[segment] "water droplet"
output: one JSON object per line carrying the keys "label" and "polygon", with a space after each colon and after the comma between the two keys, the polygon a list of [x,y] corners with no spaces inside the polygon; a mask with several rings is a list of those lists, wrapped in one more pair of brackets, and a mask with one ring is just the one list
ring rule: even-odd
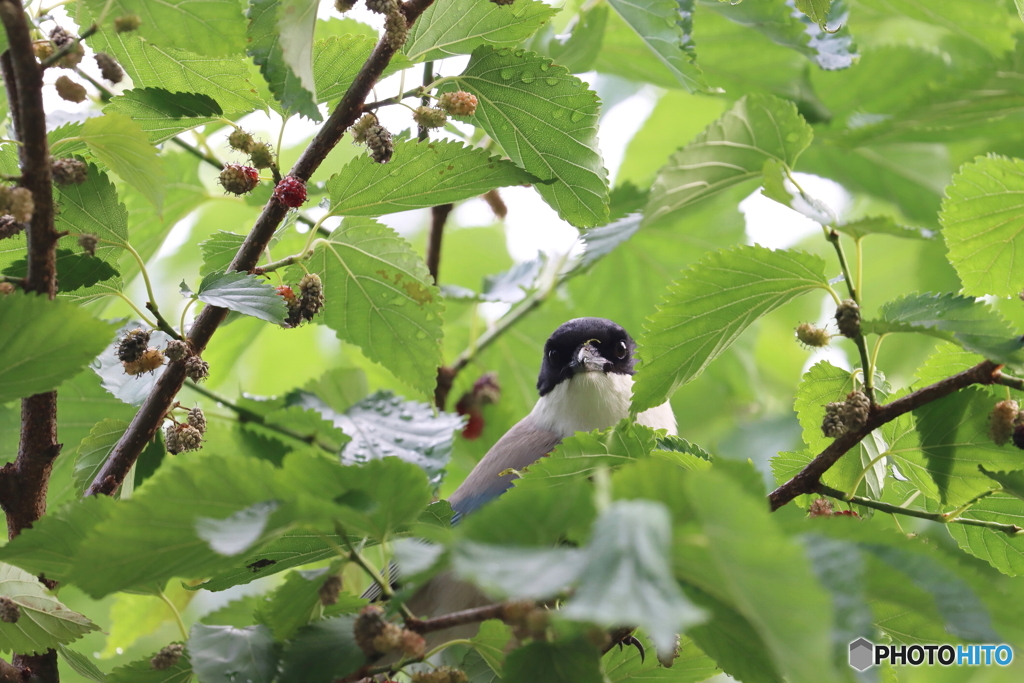
{"label": "water droplet", "polygon": [[399,444],[404,442],[404,438],[400,436],[396,436],[394,437],[393,438],[394,442]]}
{"label": "water droplet", "polygon": [[513,54],[517,57],[523,57],[525,53],[525,49],[517,49]]}
{"label": "water droplet", "polygon": [[514,74],[512,69],[502,69],[499,73],[500,77],[504,80],[510,80]]}
{"label": "water droplet", "polygon": [[550,65],[544,62],[543,62],[539,64],[539,69],[543,72],[547,72],[550,67]]}
{"label": "water droplet", "polygon": [[392,300],[392,304],[396,306],[404,306],[406,302],[405,298],[401,296],[397,296]]}
{"label": "water droplet", "polygon": [[430,446],[426,448],[425,448],[423,452],[425,453],[423,454],[429,456],[433,454],[434,450],[434,446]]}
{"label": "water droplet", "polygon": [[413,414],[407,411],[402,411],[399,415],[399,419],[406,421],[411,421],[413,418]]}
{"label": "water droplet", "polygon": [[585,114],[580,110],[576,110],[571,113],[570,118],[573,123],[578,122],[584,118]]}
{"label": "water droplet", "polygon": [[380,412],[385,416],[391,415],[393,411],[392,410],[391,408],[383,408]]}
{"label": "water droplet", "polygon": [[526,84],[530,84],[535,81],[536,77],[532,73],[528,71],[524,71],[520,76],[521,81]]}
{"label": "water droplet", "polygon": [[554,86],[558,84],[559,80],[553,77],[549,77],[545,79],[545,83],[550,86]]}
{"label": "water droplet", "polygon": [[434,319],[434,315],[433,314],[428,312],[427,314],[426,312],[425,318],[427,321],[431,321]]}
{"label": "water droplet", "polygon": [[565,113],[563,109],[559,108],[556,108],[552,113],[552,117],[556,119],[561,119],[564,115]]}
{"label": "water droplet", "polygon": [[416,338],[421,340],[426,339],[427,336],[425,332],[421,330],[418,330],[416,334]]}
{"label": "water droplet", "polygon": [[510,55],[512,51],[511,48],[501,48],[495,51],[498,56],[506,56]]}

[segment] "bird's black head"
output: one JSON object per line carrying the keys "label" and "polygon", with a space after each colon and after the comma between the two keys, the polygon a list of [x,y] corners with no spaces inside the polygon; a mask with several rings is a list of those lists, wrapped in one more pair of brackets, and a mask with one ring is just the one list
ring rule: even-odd
{"label": "bird's black head", "polygon": [[540,395],[544,396],[562,382],[581,372],[595,372],[633,374],[635,343],[628,333],[620,326],[610,320],[590,317],[573,319],[563,324],[552,333],[544,346],[544,355],[537,385]]}

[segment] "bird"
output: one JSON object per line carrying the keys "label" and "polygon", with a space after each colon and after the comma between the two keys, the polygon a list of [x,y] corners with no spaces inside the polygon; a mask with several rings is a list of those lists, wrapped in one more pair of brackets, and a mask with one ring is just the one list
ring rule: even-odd
{"label": "bird", "polygon": [[[500,496],[511,487],[517,474],[551,452],[562,440],[575,434],[613,426],[629,414],[635,361],[635,342],[625,329],[611,320],[593,317],[571,319],[559,326],[546,341],[537,386],[539,397],[531,412],[500,438],[448,499],[454,512],[453,523]],[[473,585],[459,579],[450,572],[442,572],[426,582],[406,603],[411,612],[422,619],[486,605],[492,602]],[[677,424],[668,401],[637,415],[635,422],[676,436]],[[469,624],[433,633],[428,640],[431,645],[455,638],[472,637],[479,625]]]}

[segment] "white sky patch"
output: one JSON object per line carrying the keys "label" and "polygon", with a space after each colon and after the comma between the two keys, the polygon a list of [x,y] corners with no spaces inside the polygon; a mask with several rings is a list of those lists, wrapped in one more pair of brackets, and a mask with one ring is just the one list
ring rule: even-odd
{"label": "white sky patch", "polygon": [[[739,204],[739,209],[745,215],[748,244],[756,244],[773,249],[785,249],[793,246],[812,234],[821,231],[820,224],[762,195],[759,187]],[[832,180],[809,174],[795,173],[794,177],[808,194],[829,206],[835,215],[841,219],[852,205],[852,198],[842,186]]]}

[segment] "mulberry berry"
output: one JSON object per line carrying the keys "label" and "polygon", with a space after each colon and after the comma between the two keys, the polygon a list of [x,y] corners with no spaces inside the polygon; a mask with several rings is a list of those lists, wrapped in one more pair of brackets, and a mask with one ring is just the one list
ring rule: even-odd
{"label": "mulberry berry", "polygon": [[98,244],[98,237],[93,234],[81,234],[78,239],[78,244],[83,250],[83,251],[91,256],[95,256],[96,248]]}
{"label": "mulberry berry", "polygon": [[321,586],[318,591],[320,601],[324,606],[328,606],[336,604],[338,600],[342,586],[342,582],[341,577],[335,574],[328,577]]}
{"label": "mulberry berry", "polygon": [[474,114],[478,103],[477,98],[470,93],[463,91],[456,91],[442,94],[438,101],[439,106],[453,116],[470,116]]}
{"label": "mulberry berry", "polygon": [[848,394],[846,399],[839,411],[839,415],[847,431],[854,431],[860,429],[865,425],[869,416],[871,404],[870,401],[865,394],[859,391],[853,391]]}
{"label": "mulberry berry", "polygon": [[148,347],[151,335],[150,331],[140,328],[136,328],[126,333],[124,337],[120,340],[116,351],[118,359],[124,362],[133,362],[139,360]]}
{"label": "mulberry berry", "polygon": [[31,191],[26,188],[19,187],[11,189],[8,198],[8,212],[18,221],[24,223],[30,222],[35,209],[34,200]]}
{"label": "mulberry berry", "polygon": [[23,225],[14,219],[14,217],[10,215],[0,215],[0,239],[3,239],[17,235],[23,230]]}
{"label": "mulberry berry", "polygon": [[186,376],[196,382],[200,382],[209,377],[209,363],[198,356],[190,356],[185,363]]}
{"label": "mulberry berry", "polygon": [[274,189],[273,198],[290,208],[300,208],[307,198],[307,192],[305,182],[298,178],[290,175],[283,178]]}
{"label": "mulberry berry", "polygon": [[408,23],[403,13],[396,8],[396,9],[388,14],[385,21],[385,36],[391,48],[397,51],[405,44],[408,36]]}
{"label": "mulberry berry", "polygon": [[1018,424],[1015,428],[1012,437],[1013,444],[1018,448],[1024,450],[1024,424]]}
{"label": "mulberry berry", "polygon": [[840,415],[840,413],[843,403],[835,402],[826,405],[826,412],[822,424],[822,430],[824,435],[830,438],[837,438],[843,435],[846,431],[846,427]]}
{"label": "mulberry berry", "polygon": [[185,452],[202,449],[202,433],[196,428],[190,425],[177,425],[178,433],[177,435],[179,448],[179,452]]}
{"label": "mulberry berry", "polygon": [[380,14],[386,15],[397,9],[397,5],[396,0],[366,0],[366,7],[371,11]]}
{"label": "mulberry berry", "polygon": [[204,434],[207,427],[206,419],[204,413],[200,407],[194,407],[188,411],[187,418],[188,424],[198,430],[200,434]]}
{"label": "mulberry berry", "polygon": [[251,152],[255,143],[253,136],[240,128],[235,128],[228,138],[229,146],[233,149],[247,154]]}
{"label": "mulberry berry", "polygon": [[260,169],[269,168],[273,165],[274,161],[272,150],[268,143],[255,143],[250,150],[250,161],[255,168]]}
{"label": "mulberry berry", "polygon": [[176,362],[186,358],[189,354],[189,345],[187,341],[173,339],[167,342],[164,352],[166,358],[172,362]]}
{"label": "mulberry berry", "polygon": [[119,33],[135,31],[141,26],[141,18],[137,15],[131,14],[118,17],[114,20],[115,31]]}
{"label": "mulberry berry", "polygon": [[989,434],[994,443],[1001,446],[1008,442],[1013,433],[1019,413],[1019,406],[1017,402],[1012,400],[1005,400],[997,403],[990,414]]}
{"label": "mulberry berry", "polygon": [[62,48],[74,40],[75,36],[71,33],[62,27],[58,26],[51,30],[49,37],[50,41],[58,48]]}
{"label": "mulberry berry", "polygon": [[55,82],[55,88],[59,96],[64,100],[75,103],[79,103],[85,100],[87,96],[87,91],[83,86],[65,75],[61,75]]}
{"label": "mulberry berry", "polygon": [[796,329],[796,338],[807,347],[823,347],[828,345],[830,341],[830,335],[825,329],[817,327],[809,323],[802,323]]}
{"label": "mulberry berry", "polygon": [[816,517],[831,516],[833,513],[833,507],[830,501],[824,498],[818,498],[813,500],[808,509],[808,517]]}
{"label": "mulberry berry", "polygon": [[378,125],[377,118],[372,114],[366,113],[357,121],[351,126],[350,131],[354,144],[362,144],[366,142],[367,133],[374,127]]}
{"label": "mulberry berry", "polygon": [[219,182],[226,191],[236,195],[241,195],[246,194],[256,187],[259,181],[259,175],[257,170],[253,168],[237,164],[226,164],[219,177]]}
{"label": "mulberry berry", "polygon": [[367,657],[373,657],[380,654],[374,647],[374,640],[384,631],[386,623],[383,618],[383,610],[377,605],[367,605],[360,611],[355,620],[353,627],[354,636],[358,645]]}
{"label": "mulberry berry", "polygon": [[315,273],[307,273],[301,280],[299,284],[300,293],[299,298],[299,305],[301,313],[301,317],[310,322],[322,308],[324,303],[324,299],[322,282],[319,276]]}
{"label": "mulberry berry", "polygon": [[399,648],[402,643],[402,628],[394,623],[386,622],[380,632],[372,641],[373,648],[375,652],[383,654],[388,653]]}
{"label": "mulberry berry", "polygon": [[154,371],[163,365],[165,360],[162,352],[158,348],[150,347],[145,350],[137,360],[130,362],[122,362],[125,373],[129,375],[134,376]]}
{"label": "mulberry berry", "polygon": [[13,283],[5,281],[0,281],[0,296],[6,296],[13,293],[17,289]]}
{"label": "mulberry berry", "polygon": [[167,646],[160,650],[150,661],[152,669],[157,670],[165,670],[177,664],[184,652],[184,645],[176,643]]}
{"label": "mulberry berry", "polygon": [[334,6],[336,10],[340,13],[344,14],[351,10],[354,6],[356,4],[356,0],[335,0]]}
{"label": "mulberry berry", "polygon": [[9,623],[13,624],[19,620],[21,613],[19,605],[9,597],[5,596],[0,596],[0,622]]}
{"label": "mulberry berry", "polygon": [[59,158],[52,161],[52,173],[53,181],[59,186],[76,185],[81,184],[87,180],[87,165],[82,160],[71,158]]}
{"label": "mulberry berry", "polygon": [[835,317],[839,331],[842,335],[851,338],[859,336],[861,329],[861,318],[858,304],[853,299],[846,299],[837,308]]}
{"label": "mulberry berry", "polygon": [[444,126],[447,120],[447,115],[444,110],[436,108],[421,106],[416,109],[413,118],[420,127],[431,129],[440,128]]}
{"label": "mulberry berry", "polygon": [[500,6],[504,6],[513,4],[516,0],[489,0],[493,3]]}
{"label": "mulberry berry", "polygon": [[106,53],[96,53],[94,58],[100,69],[102,77],[109,82],[116,84],[121,82],[124,76],[124,72],[121,67],[113,57]]}
{"label": "mulberry berry", "polygon": [[386,163],[391,159],[394,149],[391,135],[389,131],[380,125],[376,125],[369,130],[366,135],[366,143],[372,158],[378,163]]}

